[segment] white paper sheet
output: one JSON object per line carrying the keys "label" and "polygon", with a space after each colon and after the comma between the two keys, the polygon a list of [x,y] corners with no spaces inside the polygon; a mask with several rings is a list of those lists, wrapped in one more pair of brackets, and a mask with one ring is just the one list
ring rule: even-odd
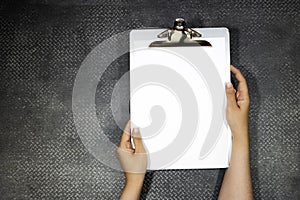
{"label": "white paper sheet", "polygon": [[230,81],[229,31],[225,28],[194,28],[202,34],[201,40],[205,40],[211,43],[213,47],[149,47],[151,42],[161,40],[156,37],[165,29],[133,30],[130,34],[130,107],[132,127],[140,127],[144,143],[149,157],[148,168],[153,170],[164,169],[218,168],[224,168],[229,166],[229,158],[231,150],[231,132],[226,122],[225,111],[226,100],[225,95],[225,83]]}

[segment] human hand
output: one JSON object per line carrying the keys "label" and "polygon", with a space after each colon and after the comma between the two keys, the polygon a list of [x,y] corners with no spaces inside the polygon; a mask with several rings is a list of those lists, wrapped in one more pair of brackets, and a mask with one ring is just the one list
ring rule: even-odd
{"label": "human hand", "polygon": [[126,179],[126,183],[121,199],[135,199],[135,197],[139,196],[140,191],[142,187],[147,166],[147,156],[141,137],[140,132],[138,128],[134,128],[132,133],[133,141],[135,148],[134,150],[131,143],[130,130],[131,130],[130,125],[130,120],[126,125],[124,130],[118,147],[116,153],[122,167],[124,171]]}
{"label": "human hand", "polygon": [[248,131],[248,119],[250,102],[246,80],[238,69],[231,65],[231,71],[235,76],[238,81],[238,86],[236,91],[230,82],[226,84],[226,89],[227,101],[226,114],[227,120],[231,130],[233,138],[232,143],[232,149],[229,168],[226,170],[219,195],[218,199],[253,199],[253,192],[251,179],[250,160],[250,151]]}
{"label": "human hand", "polygon": [[235,76],[238,81],[238,86],[237,90],[234,89],[232,84],[227,82],[226,87],[227,105],[226,109],[226,113],[227,121],[230,127],[232,134],[233,138],[234,138],[242,136],[249,136],[246,134],[241,134],[247,132],[248,134],[248,119],[250,102],[246,80],[239,70],[232,65],[230,67],[231,71]]}

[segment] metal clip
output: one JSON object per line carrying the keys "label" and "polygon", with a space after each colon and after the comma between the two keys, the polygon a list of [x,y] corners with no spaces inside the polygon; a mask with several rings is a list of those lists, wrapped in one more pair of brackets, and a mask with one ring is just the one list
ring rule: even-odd
{"label": "metal clip", "polygon": [[157,41],[153,42],[148,46],[151,47],[169,47],[188,46],[210,46],[211,48],[211,44],[207,41],[203,40],[192,40],[193,37],[201,37],[201,34],[194,30],[186,27],[186,23],[184,19],[182,18],[178,18],[176,19],[175,19],[173,28],[164,31],[157,36],[159,38],[166,38],[169,40],[163,41]]}

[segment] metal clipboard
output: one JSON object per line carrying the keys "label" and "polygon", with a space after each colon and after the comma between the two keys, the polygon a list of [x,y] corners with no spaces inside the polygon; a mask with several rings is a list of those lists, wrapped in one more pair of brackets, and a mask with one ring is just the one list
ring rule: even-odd
{"label": "metal clipboard", "polygon": [[227,28],[187,28],[184,19],[179,18],[174,21],[174,26],[169,29],[149,29],[131,30],[130,35],[130,111],[132,127],[140,127],[144,144],[148,154],[148,169],[152,170],[169,169],[193,169],[216,168],[225,168],[229,166],[231,147],[231,133],[226,121],[225,112],[226,99],[225,94],[225,83],[230,81],[230,67],[229,32]]}

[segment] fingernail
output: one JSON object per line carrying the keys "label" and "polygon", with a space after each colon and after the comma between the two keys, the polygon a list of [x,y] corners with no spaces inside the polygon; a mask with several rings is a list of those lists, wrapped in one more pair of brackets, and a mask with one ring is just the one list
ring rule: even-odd
{"label": "fingernail", "polygon": [[139,128],[137,127],[135,128],[133,128],[133,135],[137,135],[139,132]]}
{"label": "fingernail", "polygon": [[232,88],[232,84],[233,83],[230,82],[226,83],[226,88]]}

